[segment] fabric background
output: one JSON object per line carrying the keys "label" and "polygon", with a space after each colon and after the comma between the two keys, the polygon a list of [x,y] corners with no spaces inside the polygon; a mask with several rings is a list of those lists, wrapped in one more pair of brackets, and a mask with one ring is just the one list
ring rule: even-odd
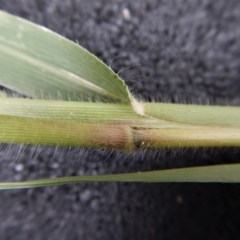
{"label": "fabric background", "polygon": [[[175,102],[232,105],[239,105],[240,78],[240,2],[236,0],[201,1],[193,0],[168,0],[164,1],[152,0],[127,1],[81,0],[37,0],[33,1],[23,0],[0,0],[0,9],[19,16],[46,27],[80,44],[100,58],[122,76],[135,95],[147,101],[156,100]],[[22,190],[0,191],[0,239],[59,239],[117,239],[171,239],[240,239],[240,184],[199,184],[167,183],[163,184],[127,183],[92,183],[45,188]],[[193,149],[142,151],[131,154],[127,154],[116,151],[88,149],[33,147],[1,145],[0,156],[0,181],[34,179],[45,177],[130,172],[144,171],[154,169],[160,169],[239,162],[240,156],[239,149]]]}

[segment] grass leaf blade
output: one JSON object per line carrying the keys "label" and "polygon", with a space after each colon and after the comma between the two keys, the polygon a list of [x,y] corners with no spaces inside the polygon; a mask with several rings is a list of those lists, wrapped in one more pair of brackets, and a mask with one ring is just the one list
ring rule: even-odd
{"label": "grass leaf blade", "polygon": [[47,29],[22,19],[0,11],[0,84],[6,87],[33,98],[90,101],[101,101],[130,103],[132,98],[124,83],[112,70],[96,57],[78,45]]}
{"label": "grass leaf blade", "polygon": [[228,164],[226,165],[221,165],[198,167],[185,168],[166,170],[161,170],[145,172],[118,174],[86,176],[62,177],[51,179],[44,179],[34,180],[22,182],[10,182],[0,183],[0,190],[6,189],[29,188],[52,186],[67,184],[79,183],[90,182],[146,182],[150,183],[171,182],[200,182],[205,183],[209,182],[232,183],[240,183],[240,164]]}

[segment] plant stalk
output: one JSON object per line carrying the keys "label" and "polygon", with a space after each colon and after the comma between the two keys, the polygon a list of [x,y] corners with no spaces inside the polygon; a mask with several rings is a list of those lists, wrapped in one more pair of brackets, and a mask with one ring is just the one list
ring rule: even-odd
{"label": "plant stalk", "polygon": [[[0,142],[5,143],[39,144],[46,145],[76,146],[91,147],[115,148],[126,151],[132,151],[139,148],[203,147],[233,147],[240,146],[240,127],[237,120],[239,109],[226,107],[227,112],[229,119],[224,115],[225,107],[221,107],[222,111],[221,117],[226,124],[218,124],[218,120],[215,121],[215,125],[207,119],[203,123],[203,117],[196,121],[199,125],[194,125],[194,120],[186,124],[180,123],[177,113],[175,119],[173,114],[170,121],[155,118],[160,116],[157,111],[153,111],[159,104],[145,104],[147,114],[153,114],[150,116],[140,116],[134,113],[130,105],[124,104],[75,102],[59,101],[36,100],[28,99],[0,98]],[[221,112],[219,107],[209,107],[193,106],[192,119],[194,119],[194,113],[198,114],[197,108],[203,109],[210,114],[210,109],[214,113]],[[168,103],[169,111],[178,108]]]}

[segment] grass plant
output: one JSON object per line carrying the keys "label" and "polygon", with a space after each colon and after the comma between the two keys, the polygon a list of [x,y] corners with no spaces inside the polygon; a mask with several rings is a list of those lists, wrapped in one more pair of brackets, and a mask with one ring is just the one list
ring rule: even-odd
{"label": "grass plant", "polygon": [[[32,23],[4,12],[0,12],[0,85],[19,93],[23,98],[11,98],[3,92],[0,93],[0,143],[36,144],[56,146],[72,146],[102,148],[112,148],[127,151],[133,151],[140,148],[212,147],[240,147],[240,108],[227,106],[208,106],[141,102],[134,98],[121,78],[100,60],[80,46],[41,26]],[[193,182],[240,182],[240,164],[226,165],[189,168],[155,171],[143,173],[120,174],[114,175],[70,177],[29,181],[17,183],[0,183],[0,189],[34,187],[47,186],[90,181],[123,181],[164,182],[168,181]]]}

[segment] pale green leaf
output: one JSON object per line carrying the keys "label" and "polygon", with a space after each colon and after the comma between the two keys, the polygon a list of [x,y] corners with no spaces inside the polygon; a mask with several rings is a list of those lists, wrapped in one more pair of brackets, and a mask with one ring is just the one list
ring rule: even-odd
{"label": "pale green leaf", "polygon": [[197,125],[220,127],[225,127],[240,128],[240,107],[228,106],[215,106],[201,105],[181,104],[159,103],[144,103],[145,113],[149,116],[159,119],[171,122],[186,124],[192,125],[196,126]]}
{"label": "pale green leaf", "polygon": [[22,182],[10,182],[0,183],[0,189],[34,188],[67,184],[89,182],[146,182],[150,183],[171,182],[200,182],[205,183],[209,182],[232,183],[240,183],[240,164],[228,164],[226,165],[220,165],[199,167],[183,168],[178,169],[162,170],[135,173],[117,174],[104,175],[86,176],[60,177],[52,179],[44,179],[34,180]]}
{"label": "pale green leaf", "polygon": [[33,98],[47,99],[89,101],[101,101],[130,103],[132,98],[123,81],[107,66],[101,61],[85,49],[61,36],[51,31],[46,28],[32,23],[4,12],[0,11],[0,84],[6,87]]}

